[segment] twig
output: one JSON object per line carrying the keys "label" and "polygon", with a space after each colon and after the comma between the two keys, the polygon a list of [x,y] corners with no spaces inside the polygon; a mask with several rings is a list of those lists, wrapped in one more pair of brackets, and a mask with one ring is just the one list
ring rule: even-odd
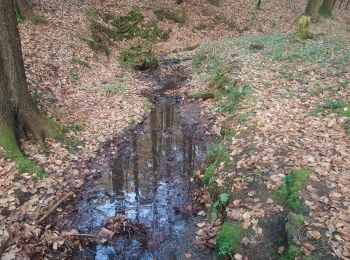
{"label": "twig", "polygon": [[39,220],[34,223],[36,224],[40,224],[42,222],[53,212],[69,197],[75,195],[73,194],[75,193],[71,192],[69,193],[62,198],[56,203],[52,206],[50,208]]}

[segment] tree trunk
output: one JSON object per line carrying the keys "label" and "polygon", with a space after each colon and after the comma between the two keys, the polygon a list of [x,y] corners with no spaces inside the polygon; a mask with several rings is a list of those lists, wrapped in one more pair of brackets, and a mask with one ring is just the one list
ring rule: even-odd
{"label": "tree trunk", "polygon": [[31,133],[40,142],[44,142],[45,138],[51,137],[51,131],[44,118],[40,113],[31,97],[30,93],[27,87],[19,33],[17,25],[13,2],[6,0],[0,0],[0,146],[2,146],[9,157],[22,155],[17,144],[18,137]]}
{"label": "tree trunk", "polygon": [[320,14],[324,17],[328,18],[332,17],[332,13],[333,7],[335,0],[323,0],[323,2],[320,8]]}
{"label": "tree trunk", "polygon": [[308,16],[310,16],[312,21],[318,21],[319,17],[319,14],[320,8],[322,4],[323,0],[309,0],[306,9],[305,14]]}

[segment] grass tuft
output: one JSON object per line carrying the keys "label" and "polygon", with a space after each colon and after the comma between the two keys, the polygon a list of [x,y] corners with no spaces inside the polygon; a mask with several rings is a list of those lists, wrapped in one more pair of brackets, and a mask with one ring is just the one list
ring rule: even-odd
{"label": "grass tuft", "polygon": [[296,40],[300,40],[311,39],[313,36],[311,32],[310,31],[310,26],[311,20],[310,16],[306,16],[304,15],[300,17],[297,24],[297,31],[294,36],[294,37]]}

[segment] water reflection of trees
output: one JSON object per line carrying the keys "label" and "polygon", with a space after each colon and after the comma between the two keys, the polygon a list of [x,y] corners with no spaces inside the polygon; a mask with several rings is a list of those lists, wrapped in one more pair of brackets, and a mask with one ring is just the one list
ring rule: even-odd
{"label": "water reflection of trees", "polygon": [[[156,198],[159,192],[159,182],[172,176],[191,174],[196,160],[197,152],[199,148],[195,143],[192,136],[184,135],[179,129],[177,118],[176,107],[166,104],[160,104],[157,108],[153,110],[150,116],[150,129],[143,134],[135,132],[132,137],[130,151],[130,156],[121,157],[115,161],[112,167],[112,178],[113,190],[116,196],[121,196],[133,193],[134,198],[133,207],[142,202],[142,198],[147,200]],[[158,223],[158,206],[154,204],[153,209],[154,224]],[[169,203],[171,198],[168,190],[165,195]],[[136,206],[136,219],[140,215]]]}

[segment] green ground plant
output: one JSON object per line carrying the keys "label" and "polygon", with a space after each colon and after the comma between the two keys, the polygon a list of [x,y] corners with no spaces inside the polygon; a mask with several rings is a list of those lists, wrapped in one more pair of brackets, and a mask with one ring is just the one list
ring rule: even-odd
{"label": "green ground plant", "polygon": [[[18,168],[20,173],[30,173],[39,178],[45,177],[46,173],[44,169],[38,166],[32,161],[25,156],[17,144],[17,140],[10,128],[6,126],[2,126],[0,129],[1,142],[0,145],[4,149],[6,158],[14,161]],[[53,138],[58,138],[63,133],[65,128],[56,122],[52,119],[48,117],[44,117],[45,121],[49,127]]]}
{"label": "green ground plant", "polygon": [[329,113],[336,113],[342,116],[346,117],[350,117],[350,103],[346,103],[339,101],[326,100],[324,103],[318,104],[316,105],[315,110],[316,114],[321,114],[325,115]]}
{"label": "green ground plant", "polygon": [[74,57],[73,59],[72,57],[72,62],[73,64],[77,64],[86,68],[92,69],[91,68],[91,67],[89,63],[90,62],[84,61],[86,60],[79,59]]}
{"label": "green ground plant", "polygon": [[25,20],[25,19],[17,9],[15,10],[16,14],[16,19],[19,24],[24,22]]}
{"label": "green ground plant", "polygon": [[189,93],[189,98],[196,99],[204,99],[202,100],[211,99],[215,97],[215,95],[214,94],[208,91],[200,91],[202,92],[197,92],[190,94]]}
{"label": "green ground plant", "polygon": [[98,51],[99,50],[103,51],[106,55],[110,54],[109,44],[113,41],[119,41],[132,39],[138,37],[144,39],[147,43],[152,43],[168,39],[169,33],[164,31],[158,27],[156,23],[144,23],[144,17],[140,11],[135,9],[131,10],[126,16],[114,16],[110,14],[100,13],[93,9],[89,9],[86,14],[90,23],[89,27],[90,31],[90,35],[86,36],[81,36],[82,40],[86,41],[91,48]]}
{"label": "green ground plant", "polygon": [[166,8],[162,8],[154,11],[154,13],[158,20],[170,20],[175,22],[181,25],[183,25],[186,23],[187,17],[185,12],[176,12],[171,10],[171,9]]}
{"label": "green ground plant", "polygon": [[220,163],[228,160],[229,159],[229,155],[227,150],[223,145],[219,143],[220,144],[214,144],[210,145],[208,152],[209,164],[204,174],[201,179],[201,183],[204,185],[205,184],[209,184],[209,183],[214,176],[215,171],[220,164]]}
{"label": "green ground plant", "polygon": [[133,45],[127,48],[123,49],[120,55],[119,62],[119,63],[122,67],[131,68],[138,70],[154,69],[158,67],[158,60],[154,53],[153,52],[151,46],[146,44],[140,45],[142,44],[136,44],[138,45]]}
{"label": "green ground plant", "polygon": [[234,223],[226,221],[227,222],[224,222],[221,228],[216,240],[216,246],[215,250],[217,255],[219,259],[221,259],[227,256],[230,256],[231,253],[234,252],[240,248],[242,235],[242,229],[240,224],[235,222]]}
{"label": "green ground plant", "polygon": [[310,26],[311,20],[310,16],[301,16],[298,21],[297,26],[297,30],[294,36],[295,39],[298,40],[302,41],[307,39],[311,39],[313,36],[311,32],[310,31]]}
{"label": "green ground plant", "polygon": [[282,186],[274,193],[275,199],[279,202],[285,204],[291,211],[299,213],[305,211],[304,206],[300,198],[299,199],[300,192],[304,184],[308,179],[311,173],[309,170],[294,168],[283,180]]}

